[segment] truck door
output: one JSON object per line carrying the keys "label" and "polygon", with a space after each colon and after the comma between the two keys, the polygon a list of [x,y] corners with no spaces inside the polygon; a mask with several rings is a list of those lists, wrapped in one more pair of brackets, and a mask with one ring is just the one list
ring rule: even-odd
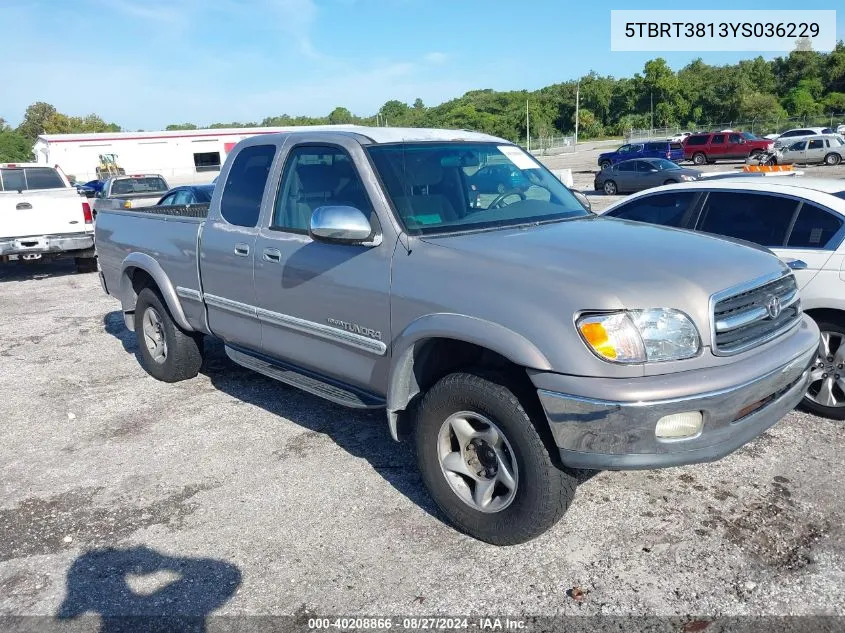
{"label": "truck door", "polygon": [[728,137],[727,151],[729,156],[735,158],[746,158],[750,151],[746,149],[746,144],[744,140],[739,134],[731,133]]}
{"label": "truck door", "polygon": [[328,377],[371,390],[373,384],[386,383],[387,363],[387,344],[390,339],[390,263],[396,240],[372,246],[330,243],[313,240],[308,234],[309,221],[314,210],[325,205],[352,206],[364,212],[377,227],[378,219],[349,151],[356,148],[323,142],[292,145],[286,156],[272,212],[264,216],[255,247],[255,278],[259,309],[258,316],[262,323],[262,347],[266,355]]}
{"label": "truck door", "polygon": [[261,345],[261,328],[256,316],[256,298],[253,267],[255,246],[264,191],[277,149],[275,144],[253,144],[240,149],[223,181],[216,186],[223,186],[219,204],[219,213],[211,213],[200,237],[200,267],[203,297],[207,307],[208,323],[211,332],[228,343],[257,351]]}

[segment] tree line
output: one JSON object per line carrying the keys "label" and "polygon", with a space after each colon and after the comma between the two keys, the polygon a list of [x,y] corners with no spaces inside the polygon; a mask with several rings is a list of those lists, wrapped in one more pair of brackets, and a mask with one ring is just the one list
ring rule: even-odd
{"label": "tree line", "polygon": [[[830,54],[800,49],[767,62],[761,57],[721,66],[706,64],[700,57],[674,72],[662,57],[647,61],[642,72],[631,77],[617,78],[592,72],[583,77],[531,91],[471,90],[462,96],[429,108],[418,98],[412,104],[390,99],[372,116],[357,116],[339,105],[326,116],[293,116],[286,114],[267,117],[260,121],[232,122],[198,125],[190,122],[168,125],[167,130],[207,129],[238,127],[347,124],[458,128],[481,131],[517,141],[526,139],[526,107],[533,137],[571,134],[575,126],[576,91],[579,95],[579,137],[621,136],[630,128],[669,127],[698,127],[732,121],[774,120],[845,113],[845,45],[841,40]],[[28,106],[22,123],[13,130],[0,118],[0,162],[29,159],[36,136],[45,133],[120,131],[120,127],[93,114],[80,118],[59,113],[51,104],[40,102]]]}

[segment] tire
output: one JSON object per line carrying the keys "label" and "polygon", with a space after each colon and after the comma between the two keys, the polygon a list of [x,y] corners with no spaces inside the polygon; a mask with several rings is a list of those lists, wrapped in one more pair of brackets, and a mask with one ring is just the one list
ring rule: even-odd
{"label": "tire", "polygon": [[[135,312],[135,329],[142,366],[153,377],[164,382],[177,382],[195,377],[199,372],[202,362],[202,336],[185,332],[175,324],[165,304],[156,291],[149,287],[143,289],[138,296]],[[162,348],[164,354],[157,354],[154,358],[151,342],[152,337],[148,338],[146,327],[150,327],[151,333],[159,335],[164,344]]]}
{"label": "tire", "polygon": [[496,188],[497,193],[500,194],[504,193],[506,189],[505,190],[505,186],[503,183],[499,183]]}
{"label": "tire", "polygon": [[604,170],[609,169],[612,165],[613,164],[609,161],[606,160],[601,162],[600,166],[602,170]]}
{"label": "tire", "polygon": [[618,188],[616,184],[613,180],[606,180],[603,186],[603,191],[608,195],[616,195],[618,192]]}
{"label": "tire", "polygon": [[[501,379],[466,373],[453,373],[441,379],[423,397],[417,412],[415,438],[418,463],[424,483],[438,506],[457,529],[479,540],[496,545],[512,545],[526,542],[540,535],[555,525],[568,509],[576,491],[576,478],[555,465],[537,427],[512,391]],[[471,479],[441,465],[442,454],[456,455],[462,469],[483,467],[479,460],[472,467],[466,460],[474,453],[465,449],[478,439],[463,445],[447,424],[457,415],[457,420],[472,419],[476,428],[486,428],[480,418],[492,423],[503,438],[495,463],[509,462],[514,484],[512,492],[496,483],[487,510],[478,509],[471,500],[478,489],[476,481],[490,482],[490,478]],[[463,499],[456,490],[463,490],[468,500]],[[477,461],[481,453],[474,452]]]}
{"label": "tire", "polygon": [[678,181],[671,179],[666,179],[668,180],[664,181],[663,185],[666,185],[677,184]]}
{"label": "tire", "polygon": [[[819,416],[839,420],[845,419],[845,390],[841,386],[832,391],[837,401],[837,406],[827,406],[821,403],[822,398],[820,391],[824,384],[830,378],[820,378],[821,376],[833,374],[832,382],[836,382],[835,376],[841,375],[845,384],[845,363],[837,363],[836,350],[831,350],[834,354],[832,363],[820,354],[817,358],[814,366],[811,370],[811,383],[805,396],[800,405],[802,409]],[[822,335],[822,342],[820,346],[820,352],[826,338],[830,341],[836,339],[845,346],[845,322],[838,322],[829,316],[816,321]]]}
{"label": "tire", "polygon": [[86,273],[97,272],[97,261],[96,257],[76,257],[75,260],[76,269],[78,273]]}
{"label": "tire", "polygon": [[841,161],[841,156],[836,153],[830,153],[824,157],[824,163],[829,166],[834,166],[838,165]]}
{"label": "tire", "polygon": [[707,160],[706,155],[700,152],[698,152],[693,155],[692,160],[693,164],[700,166],[706,164]]}

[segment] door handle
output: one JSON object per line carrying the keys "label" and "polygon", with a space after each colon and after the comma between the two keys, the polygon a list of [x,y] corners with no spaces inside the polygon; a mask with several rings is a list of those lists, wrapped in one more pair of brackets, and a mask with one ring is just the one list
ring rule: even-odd
{"label": "door handle", "polygon": [[273,262],[277,263],[281,261],[281,253],[279,249],[273,248],[265,248],[263,251],[263,257],[264,261]]}
{"label": "door handle", "polygon": [[237,256],[245,257],[249,255],[250,249],[248,244],[239,243],[234,245],[234,254]]}

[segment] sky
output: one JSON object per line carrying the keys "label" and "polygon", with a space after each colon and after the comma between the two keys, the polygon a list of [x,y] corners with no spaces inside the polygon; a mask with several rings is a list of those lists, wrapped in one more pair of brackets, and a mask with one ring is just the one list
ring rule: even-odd
{"label": "sky", "polygon": [[[692,53],[611,52],[610,48],[610,9],[685,9],[680,2],[629,2],[622,6],[555,0],[204,0],[0,0],[0,41],[4,57],[0,77],[0,117],[18,125],[28,104],[44,100],[65,114],[81,116],[92,112],[129,130],[160,129],[170,123],[259,122],[265,117],[282,114],[325,115],[340,105],[359,115],[373,115],[386,100],[397,99],[411,103],[418,97],[431,106],[475,89],[533,89],[576,78],[591,71],[619,77],[642,71],[645,61],[661,55],[677,70],[697,56],[712,64],[732,63],[757,53]],[[845,40],[845,8],[837,1],[820,0],[803,3],[781,0],[766,0],[766,9],[838,9],[836,38]],[[759,9],[761,3],[711,0],[707,9]],[[779,53],[760,53],[769,60]]]}

